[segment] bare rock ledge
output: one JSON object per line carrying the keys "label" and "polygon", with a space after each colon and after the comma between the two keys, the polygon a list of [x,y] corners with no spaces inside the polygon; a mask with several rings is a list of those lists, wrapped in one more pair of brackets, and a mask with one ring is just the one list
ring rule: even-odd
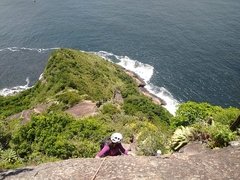
{"label": "bare rock ledge", "polygon": [[203,151],[200,153],[187,153],[189,154],[179,153],[166,158],[156,157],[144,157],[140,156],[136,157],[130,156],[108,157],[105,159],[83,158],[66,160],[57,162],[41,164],[41,165],[6,171],[0,173],[0,179],[9,180],[13,179],[36,180],[70,180],[90,180],[93,178],[101,164],[102,165],[97,174],[95,179],[98,180],[121,179],[128,180],[143,180],[147,179],[156,180],[164,179],[168,180],[175,179],[191,180],[200,179],[204,180],[209,179],[234,179],[238,180],[240,176],[240,149],[238,148],[227,147],[222,149]]}

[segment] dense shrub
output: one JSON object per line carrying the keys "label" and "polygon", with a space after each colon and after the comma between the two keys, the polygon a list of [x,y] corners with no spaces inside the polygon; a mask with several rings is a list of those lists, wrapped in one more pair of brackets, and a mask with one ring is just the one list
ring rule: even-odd
{"label": "dense shrub", "polygon": [[47,137],[46,140],[43,145],[41,149],[41,152],[45,152],[44,154],[48,155],[46,156],[51,156],[63,159],[66,159],[70,157],[77,157],[78,153],[77,154],[77,149],[73,144],[68,141],[70,140],[63,137],[61,137],[61,136],[57,138],[53,136],[49,136],[51,137]]}
{"label": "dense shrub", "polygon": [[92,157],[97,150],[96,147],[98,147],[98,141],[102,138],[108,134],[108,127],[100,122],[93,118],[89,118],[82,120],[76,120],[71,117],[67,115],[61,114],[50,114],[44,115],[34,116],[31,122],[21,127],[14,135],[12,141],[12,146],[17,153],[23,158],[27,158],[29,157],[34,158],[31,154],[38,152],[44,156],[55,157],[62,159],[73,157]]}
{"label": "dense shrub", "polygon": [[0,116],[4,116],[6,117],[14,113],[16,113],[28,108],[31,103],[30,99],[26,98],[26,96],[25,93],[27,92],[29,92],[29,90],[26,90],[26,91],[24,94],[23,92],[14,96],[8,96],[6,97],[0,96]]}
{"label": "dense shrub", "polygon": [[210,117],[217,112],[222,110],[222,108],[217,106],[213,106],[207,103],[198,103],[189,101],[189,102],[181,104],[176,112],[176,116],[171,120],[173,126],[177,127],[178,126],[187,126],[203,120],[207,118],[208,117]]}
{"label": "dense shrub", "polygon": [[125,110],[126,114],[135,115],[139,114],[137,113],[142,113],[147,119],[151,120],[156,123],[161,121],[164,122],[169,123],[169,120],[171,116],[169,112],[167,110],[160,106],[153,103],[151,100],[144,96],[130,96],[125,99],[123,109]]}
{"label": "dense shrub", "polygon": [[81,141],[80,141],[75,145],[78,151],[77,157],[94,157],[94,155],[95,155],[98,150],[99,152],[100,147],[99,145],[99,141],[93,142],[95,141],[83,140]]}
{"label": "dense shrub", "polygon": [[4,123],[4,121],[0,121],[0,147],[5,148],[7,148],[9,140],[10,140],[10,135],[7,131],[5,126],[6,126]]}
{"label": "dense shrub", "polygon": [[193,126],[196,130],[198,134],[198,140],[202,140],[206,141],[211,148],[216,147],[223,147],[228,145],[229,141],[236,139],[236,133],[233,133],[230,129],[230,125],[236,120],[240,113],[240,109],[230,107],[225,109],[218,106],[213,106],[207,103],[186,102],[180,105],[179,109],[177,111],[176,116],[171,119],[171,125],[173,128],[177,128],[180,126]]}
{"label": "dense shrub", "polygon": [[207,103],[199,103],[193,102],[189,101],[191,102],[184,103],[180,105],[176,113],[176,116],[171,119],[171,125],[175,127],[180,126],[186,126],[203,121],[207,121],[211,117],[214,121],[219,122],[223,124],[229,125],[240,115],[240,111],[239,109],[230,107],[231,108],[223,109],[222,107],[216,106],[211,105]]}
{"label": "dense shrub", "polygon": [[159,151],[159,148],[162,152],[166,152],[167,150],[168,141],[169,137],[169,132],[165,131],[160,127],[155,125],[151,122],[149,122],[145,119],[141,121],[137,121],[136,119],[127,123],[121,128],[123,133],[125,137],[130,138],[133,136],[136,142],[136,149],[138,154],[141,155],[155,155],[158,149]]}
{"label": "dense shrub", "polygon": [[214,121],[218,122],[225,125],[229,125],[228,126],[232,124],[237,118],[240,114],[240,109],[235,108],[231,107],[229,107],[231,108],[223,109],[220,111],[216,112],[213,116]]}
{"label": "dense shrub", "polygon": [[58,101],[63,103],[64,104],[66,105],[64,106],[68,105],[70,107],[74,105],[80,101],[85,98],[84,96],[80,95],[78,91],[68,90],[64,92],[62,92],[56,95],[56,97]]}
{"label": "dense shrub", "polygon": [[119,108],[115,105],[111,103],[108,103],[104,104],[101,110],[102,113],[105,114],[113,115],[114,114],[120,113],[120,112]]}
{"label": "dense shrub", "polygon": [[18,119],[14,119],[10,120],[6,119],[0,119],[0,148],[1,146],[3,150],[10,148],[9,147],[9,143],[12,137],[12,132],[13,132],[18,129],[21,125],[20,124],[20,120]]}
{"label": "dense shrub", "polygon": [[229,142],[236,139],[236,133],[232,132],[229,128],[229,126],[218,123],[217,122],[214,126],[210,126],[208,129],[208,133],[210,134],[210,139],[209,143],[208,143],[210,147],[214,148],[215,147],[222,147],[227,146]]}
{"label": "dense shrub", "polygon": [[161,150],[164,154],[167,150],[166,143],[166,141],[164,141],[164,135],[158,131],[151,131],[145,130],[140,133],[137,140],[137,149],[138,155],[152,156],[156,155],[157,151],[157,150]]}

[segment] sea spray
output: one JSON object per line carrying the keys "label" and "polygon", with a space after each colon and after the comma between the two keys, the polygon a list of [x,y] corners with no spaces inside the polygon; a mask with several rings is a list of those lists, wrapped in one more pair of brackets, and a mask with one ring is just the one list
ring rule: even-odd
{"label": "sea spray", "polygon": [[175,115],[175,113],[177,109],[179,103],[166,88],[153,85],[150,81],[154,73],[154,67],[148,64],[145,64],[140,62],[136,60],[131,59],[127,56],[120,56],[104,51],[100,51],[94,53],[104,58],[105,59],[115,63],[118,64],[126,69],[131,71],[135,73],[140,77],[143,79],[146,84],[145,88],[151,93],[162,99],[166,102],[166,105],[164,106],[171,114]]}

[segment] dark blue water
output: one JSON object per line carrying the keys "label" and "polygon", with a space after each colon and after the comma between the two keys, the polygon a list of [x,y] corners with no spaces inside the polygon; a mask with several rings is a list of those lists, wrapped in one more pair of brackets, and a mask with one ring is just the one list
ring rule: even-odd
{"label": "dark blue water", "polygon": [[[8,47],[48,48],[59,47],[66,47],[98,52],[102,50],[118,55],[127,56],[154,67],[154,72],[151,82],[155,85],[168,89],[176,99],[182,102],[187,100],[206,101],[216,105],[240,107],[240,0],[234,0],[127,0],[120,0],[116,1],[110,0],[69,0],[65,1],[55,0],[38,0],[34,3],[30,0],[0,0],[0,49],[4,49]],[[50,51],[39,52],[35,50],[21,50],[20,51],[0,50],[0,85],[0,89],[25,84],[26,77],[30,78],[31,84],[36,81],[46,65],[47,57]]]}

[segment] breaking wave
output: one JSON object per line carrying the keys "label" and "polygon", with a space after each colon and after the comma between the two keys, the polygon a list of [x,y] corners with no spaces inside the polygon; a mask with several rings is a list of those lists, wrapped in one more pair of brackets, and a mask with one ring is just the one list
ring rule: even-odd
{"label": "breaking wave", "polygon": [[[59,47],[49,48],[35,48],[19,47],[8,47],[6,48],[0,49],[0,52],[8,51],[12,52],[29,51],[34,51],[38,53],[43,53],[53,50],[59,49]],[[0,95],[3,96],[13,95],[20,92],[25,90],[31,88],[29,85],[30,82],[28,77],[27,76],[26,81],[27,83],[25,85],[21,85],[9,88],[0,89]],[[39,78],[41,78],[42,75],[41,74]]]}
{"label": "breaking wave", "polygon": [[151,93],[162,99],[166,102],[166,105],[164,106],[171,114],[175,115],[176,110],[179,103],[167,89],[163,87],[159,87],[152,84],[150,81],[154,73],[154,67],[148,64],[145,64],[140,62],[136,60],[131,59],[127,56],[120,56],[104,51],[99,51],[94,53],[102,57],[107,60],[115,63],[118,64],[126,69],[131,71],[135,73],[140,77],[143,79],[146,84],[145,88]]}
{"label": "breaking wave", "polygon": [[28,77],[26,79],[26,84],[24,85],[17,86],[10,88],[5,88],[1,90],[0,91],[0,95],[2,96],[6,96],[13,95],[20,92],[25,90],[31,88],[29,85],[30,81]]}
{"label": "breaking wave", "polygon": [[6,51],[17,52],[23,50],[35,51],[39,52],[39,53],[48,51],[52,50],[59,49],[58,47],[52,48],[34,48],[20,47],[8,47],[6,48],[0,49],[0,53],[2,51]]}

